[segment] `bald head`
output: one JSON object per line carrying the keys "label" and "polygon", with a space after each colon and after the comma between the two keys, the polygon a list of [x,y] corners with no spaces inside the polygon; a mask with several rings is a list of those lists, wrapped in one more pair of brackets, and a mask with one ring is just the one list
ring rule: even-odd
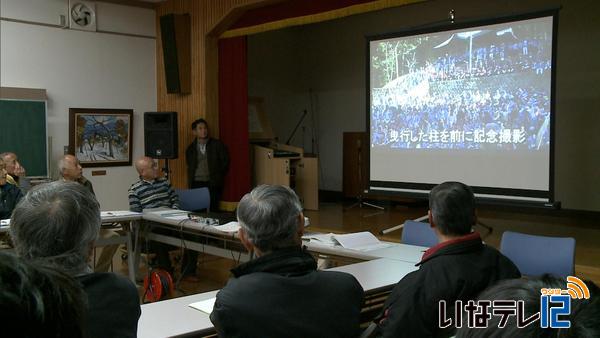
{"label": "bald head", "polygon": [[148,181],[152,181],[158,177],[158,168],[153,159],[149,157],[141,157],[135,161],[135,167],[137,171],[141,178]]}
{"label": "bald head", "polygon": [[79,161],[75,156],[69,154],[61,157],[58,163],[58,168],[61,175],[65,180],[70,181],[75,181],[82,177],[82,168]]}

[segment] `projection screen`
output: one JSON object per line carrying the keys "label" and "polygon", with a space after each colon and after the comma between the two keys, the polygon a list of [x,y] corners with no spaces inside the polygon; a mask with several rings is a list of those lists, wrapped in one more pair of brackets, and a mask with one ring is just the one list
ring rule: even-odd
{"label": "projection screen", "polygon": [[547,12],[513,18],[395,34],[367,38],[368,50],[367,120],[370,136],[369,159],[369,191],[410,195],[427,193],[433,185],[446,181],[460,181],[472,186],[479,197],[504,200],[549,203],[553,201],[553,173],[554,81],[556,12]]}

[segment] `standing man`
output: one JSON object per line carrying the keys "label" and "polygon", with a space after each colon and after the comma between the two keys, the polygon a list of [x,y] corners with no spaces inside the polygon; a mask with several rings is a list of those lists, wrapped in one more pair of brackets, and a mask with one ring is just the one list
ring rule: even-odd
{"label": "standing man", "polygon": [[26,176],[26,171],[24,167],[22,167],[18,160],[18,158],[16,154],[12,152],[5,152],[0,155],[0,160],[4,161],[8,175],[6,177],[8,182],[18,187],[25,193],[28,191],[31,186],[29,181]]}
{"label": "standing man", "polygon": [[[95,197],[95,193],[91,182],[82,175],[82,168],[78,159],[73,155],[68,155],[63,156],[58,163],[58,169],[63,181],[68,182],[75,182],[80,184],[83,186]],[[112,263],[113,257],[118,250],[119,245],[108,245],[103,247],[100,255],[95,265],[94,270],[96,272],[108,272]],[[99,237],[103,239],[113,238],[121,236],[114,230],[101,228],[99,232]]]}
{"label": "standing man", "polygon": [[200,118],[192,123],[191,127],[195,140],[186,148],[186,159],[188,175],[188,186],[193,189],[194,188],[208,187],[210,192],[210,209],[214,211],[219,210],[219,203],[223,191],[224,179],[229,167],[229,156],[226,146],[219,140],[209,137],[209,131],[207,123],[204,119]]}

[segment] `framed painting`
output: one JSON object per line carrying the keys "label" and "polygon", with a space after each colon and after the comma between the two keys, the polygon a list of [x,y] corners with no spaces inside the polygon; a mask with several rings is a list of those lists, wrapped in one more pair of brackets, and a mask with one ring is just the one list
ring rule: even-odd
{"label": "framed painting", "polygon": [[132,141],[133,109],[101,109],[79,108],[69,108],[69,153],[77,157],[83,167],[129,166],[132,161]]}

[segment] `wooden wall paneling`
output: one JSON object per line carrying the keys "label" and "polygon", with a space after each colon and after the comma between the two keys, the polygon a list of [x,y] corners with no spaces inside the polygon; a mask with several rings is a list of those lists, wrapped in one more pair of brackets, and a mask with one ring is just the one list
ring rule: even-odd
{"label": "wooden wall paneling", "polygon": [[[157,44],[156,53],[157,81],[157,111],[178,111],[179,131],[179,141],[178,159],[170,160],[171,181],[174,187],[181,188],[186,187],[186,181],[185,149],[193,139],[190,126],[195,119],[202,117],[209,123],[211,135],[218,137],[218,35],[231,24],[219,24],[226,18],[230,18],[232,12],[236,13],[250,5],[255,6],[270,2],[259,0],[226,0],[212,1],[190,0],[171,0],[159,4],[156,9]],[[163,62],[159,17],[170,13],[189,13],[191,20],[191,94],[167,94]]]}

